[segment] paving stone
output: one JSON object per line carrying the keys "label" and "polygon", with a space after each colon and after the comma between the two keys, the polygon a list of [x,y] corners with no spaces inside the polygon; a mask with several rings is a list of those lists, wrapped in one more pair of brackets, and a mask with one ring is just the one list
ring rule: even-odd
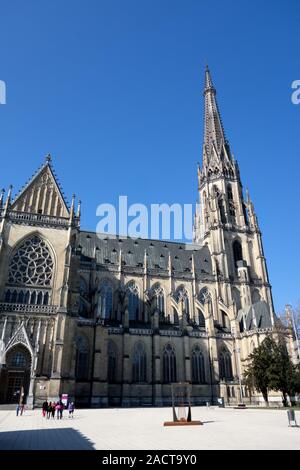
{"label": "paving stone", "polygon": [[[110,449],[114,450],[129,449],[160,449],[164,450],[205,449],[300,449],[300,428],[288,427],[288,423],[286,410],[261,410],[249,409],[241,410],[216,408],[196,407],[193,410],[193,419],[198,419],[204,422],[204,426],[180,427],[164,427],[163,422],[172,419],[172,412],[170,408],[108,409],[86,409],[76,410],[74,419],[69,419],[67,414],[60,420],[44,419],[40,410],[27,410],[24,416],[16,417],[14,411],[0,410],[0,449]],[[300,425],[300,411],[295,414]]]}

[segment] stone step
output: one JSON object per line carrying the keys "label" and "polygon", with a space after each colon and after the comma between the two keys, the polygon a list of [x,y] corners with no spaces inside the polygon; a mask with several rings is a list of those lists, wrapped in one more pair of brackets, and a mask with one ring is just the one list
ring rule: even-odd
{"label": "stone step", "polygon": [[0,410],[15,410],[17,405],[18,404],[0,404]]}

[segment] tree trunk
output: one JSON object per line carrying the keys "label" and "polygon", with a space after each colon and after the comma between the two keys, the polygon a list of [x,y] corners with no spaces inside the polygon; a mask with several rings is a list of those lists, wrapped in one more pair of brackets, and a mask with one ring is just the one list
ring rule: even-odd
{"label": "tree trunk", "polygon": [[267,390],[263,390],[262,393],[265,403],[265,404],[268,408],[269,405],[268,398],[268,392]]}
{"label": "tree trunk", "polygon": [[282,398],[283,406],[286,407],[288,406],[287,399],[287,394],[284,390],[282,393],[283,400]]}

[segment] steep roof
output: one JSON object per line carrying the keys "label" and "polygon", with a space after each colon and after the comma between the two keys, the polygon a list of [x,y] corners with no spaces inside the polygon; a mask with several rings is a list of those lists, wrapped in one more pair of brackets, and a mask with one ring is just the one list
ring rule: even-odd
{"label": "steep roof", "polygon": [[192,274],[192,258],[194,258],[195,273],[204,277],[213,277],[211,256],[208,247],[204,246],[166,241],[135,238],[113,237],[98,238],[96,233],[82,231],[79,236],[78,244],[84,257],[88,259],[96,259],[97,263],[106,265],[119,263],[120,249],[122,256],[122,262],[123,266],[138,267],[144,267],[145,252],[147,256],[147,269],[169,270],[169,258],[171,262],[172,271],[189,274]]}
{"label": "steep roof", "polygon": [[12,202],[11,209],[14,210],[32,213],[41,213],[47,215],[52,215],[56,216],[69,217],[69,209],[53,169],[51,161],[51,156],[47,155],[45,162],[30,179],[25,186],[19,193]]}

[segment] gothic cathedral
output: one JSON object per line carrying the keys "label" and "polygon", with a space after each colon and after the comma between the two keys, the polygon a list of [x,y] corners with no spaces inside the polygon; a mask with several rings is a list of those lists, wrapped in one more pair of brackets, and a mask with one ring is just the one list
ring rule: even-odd
{"label": "gothic cathedral", "polygon": [[194,222],[194,240],[192,245],[167,241],[98,236],[80,228],[80,201],[76,208],[73,196],[71,207],[67,206],[54,172],[50,155],[21,192],[12,200],[10,187],[6,198],[1,194],[0,219],[0,403],[15,403],[23,400],[30,406],[40,406],[45,399],[56,400],[62,394],[68,394],[77,406],[105,407],[120,406],[169,405],[171,401],[171,383],[190,382],[192,404],[215,403],[219,397],[224,397],[227,404],[249,399],[249,392],[243,384],[243,371],[250,353],[274,327],[275,316],[259,224],[249,195],[244,199],[238,164],[233,157],[223,129],[210,72],[206,68],[204,96],[205,103],[203,161],[198,170],[199,203]]}

